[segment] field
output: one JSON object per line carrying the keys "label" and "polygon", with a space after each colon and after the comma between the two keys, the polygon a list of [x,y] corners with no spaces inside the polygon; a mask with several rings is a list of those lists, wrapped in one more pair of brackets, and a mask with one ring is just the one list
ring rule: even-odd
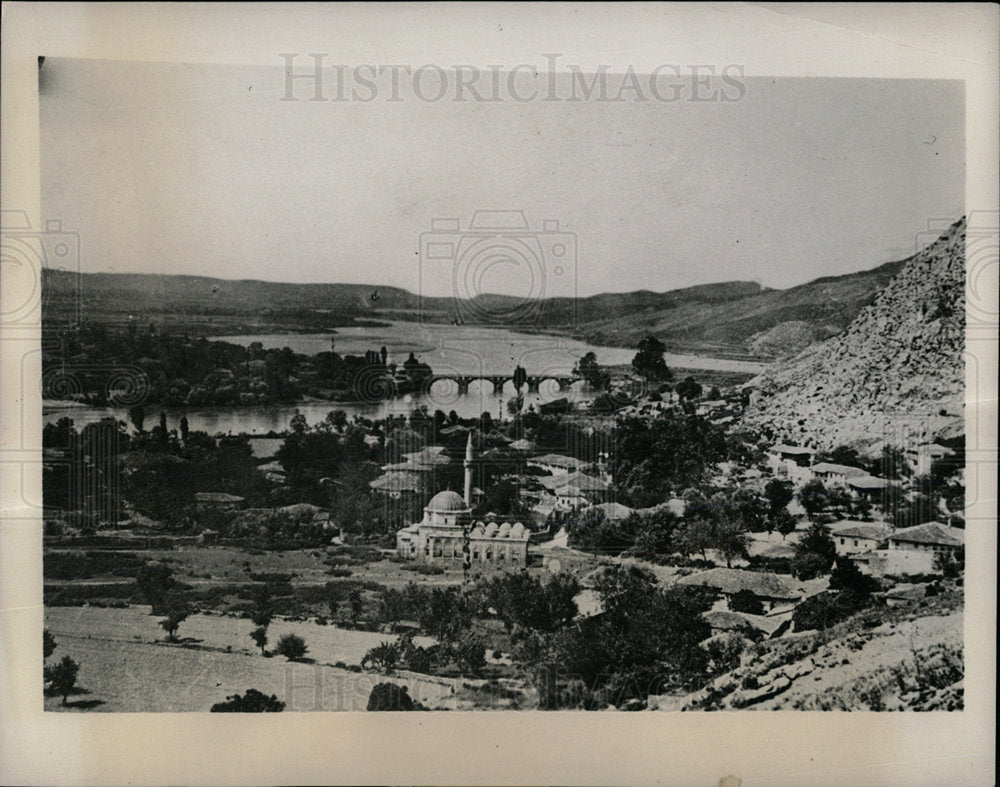
{"label": "field", "polygon": [[[275,620],[268,632],[273,641],[285,633],[296,633],[306,640],[313,663],[291,663],[281,657],[264,658],[248,636],[253,624],[246,620],[195,614],[181,625],[178,644],[169,644],[147,607],[108,609],[84,607],[47,608],[44,623],[59,643],[52,660],[68,655],[81,665],[77,683],[83,691],[70,696],[68,706],[62,706],[60,697],[46,697],[45,710],[128,712],[207,711],[213,703],[225,700],[227,696],[253,688],[286,701],[286,711],[325,711],[364,710],[373,684],[386,680],[409,686],[411,697],[436,710],[455,706],[462,681],[407,673],[390,677],[354,672],[332,664],[358,665],[366,650],[391,637],[370,632],[352,631],[308,623]],[[417,637],[417,643],[429,644],[430,639]]]}

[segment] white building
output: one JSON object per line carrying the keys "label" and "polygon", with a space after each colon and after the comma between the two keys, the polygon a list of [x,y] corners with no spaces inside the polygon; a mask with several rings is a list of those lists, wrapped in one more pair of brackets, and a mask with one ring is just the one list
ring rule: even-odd
{"label": "white building", "polygon": [[397,531],[397,553],[401,558],[431,562],[460,562],[467,568],[477,564],[486,564],[506,568],[524,567],[527,563],[527,555],[530,533],[522,523],[471,522],[471,493],[472,438],[470,433],[466,449],[464,497],[450,490],[439,492],[425,506],[423,520]]}

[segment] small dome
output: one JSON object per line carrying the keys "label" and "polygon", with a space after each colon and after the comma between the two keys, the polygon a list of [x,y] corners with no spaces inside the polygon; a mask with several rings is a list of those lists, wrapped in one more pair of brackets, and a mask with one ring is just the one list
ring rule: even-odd
{"label": "small dome", "polygon": [[460,513],[468,511],[469,509],[461,495],[451,490],[447,490],[438,493],[431,499],[425,508],[426,511],[433,513]]}
{"label": "small dome", "polygon": [[511,526],[509,522],[504,522],[499,528],[496,538],[507,538],[509,535],[511,530]]}
{"label": "small dome", "polygon": [[484,529],[482,523],[480,522],[473,528],[470,534],[470,538],[482,538],[484,535]]}
{"label": "small dome", "polygon": [[518,522],[513,525],[510,531],[510,537],[512,538],[519,539],[523,537],[525,530],[523,523]]}
{"label": "small dome", "polygon": [[495,522],[491,522],[487,527],[485,531],[485,536],[488,538],[494,538],[498,530],[498,526]]}

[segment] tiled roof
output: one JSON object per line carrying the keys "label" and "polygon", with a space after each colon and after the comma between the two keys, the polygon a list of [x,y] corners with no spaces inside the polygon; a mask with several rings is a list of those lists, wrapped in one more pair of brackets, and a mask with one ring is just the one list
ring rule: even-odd
{"label": "tiled roof", "polygon": [[860,489],[883,489],[895,486],[895,482],[882,478],[866,475],[848,478],[847,482],[849,486]]}
{"label": "tiled roof", "polygon": [[951,546],[960,546],[964,544],[964,530],[949,527],[937,522],[931,522],[899,530],[889,536],[889,541]]}
{"label": "tiled roof", "polygon": [[726,594],[733,594],[742,590],[749,590],[759,597],[782,599],[797,599],[801,594],[791,586],[790,582],[775,574],[724,568],[715,568],[679,579],[677,584],[712,587]]}
{"label": "tiled roof", "polygon": [[858,476],[866,476],[869,474],[863,469],[851,466],[833,463],[821,462],[812,467],[813,473],[826,473],[841,474],[849,477]]}
{"label": "tiled roof", "polygon": [[373,489],[384,491],[420,491],[422,487],[422,482],[420,477],[417,473],[393,471],[381,476],[370,482],[369,486]]}
{"label": "tiled roof", "polygon": [[807,447],[790,446],[782,444],[773,446],[770,450],[772,452],[796,455],[810,455],[814,453],[813,449],[805,448]]}
{"label": "tiled roof", "polygon": [[889,533],[889,529],[876,525],[862,525],[844,528],[832,534],[834,537],[859,538],[878,540],[885,539]]}
{"label": "tiled roof", "polygon": [[587,463],[574,457],[560,454],[546,454],[529,460],[532,463],[541,464],[570,469],[576,469],[586,467]]}

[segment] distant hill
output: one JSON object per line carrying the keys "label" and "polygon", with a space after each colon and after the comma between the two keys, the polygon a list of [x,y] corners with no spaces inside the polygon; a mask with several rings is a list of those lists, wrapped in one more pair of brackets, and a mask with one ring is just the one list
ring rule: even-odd
{"label": "distant hill", "polygon": [[840,334],[808,348],[795,358],[776,365],[757,379],[760,401],[747,416],[749,423],[770,427],[784,437],[826,446],[842,443],[862,445],[960,434],[963,428],[965,295],[965,219],[953,224],[937,241],[904,262],[896,275]]}
{"label": "distant hill", "polygon": [[86,319],[114,322],[130,319],[168,323],[179,329],[205,333],[241,333],[289,331],[322,331],[367,320],[425,320],[438,323],[497,324],[521,330],[560,334],[612,346],[633,346],[646,335],[655,334],[673,351],[741,357],[780,358],[842,330],[900,268],[901,262],[892,262],[869,271],[821,279],[785,290],[767,289],[755,282],[735,281],[694,286],[660,293],[649,291],[601,294],[578,299],[553,297],[530,305],[513,296],[483,295],[464,301],[452,298],[426,298],[396,287],[349,284],[297,284],[191,276],[103,273],[75,275],[46,269],[42,273],[46,324],[72,319],[79,291]]}
{"label": "distant hill", "polygon": [[634,344],[645,335],[653,333],[673,349],[711,351],[717,354],[741,354],[764,358],[778,358],[795,353],[814,341],[831,336],[843,329],[854,317],[899,270],[903,262],[889,262],[871,270],[834,277],[826,277],[788,289],[768,289],[757,286],[754,292],[733,293],[738,297],[710,299],[697,297],[678,299],[673,303],[586,322],[582,330],[589,340],[605,344]]}

